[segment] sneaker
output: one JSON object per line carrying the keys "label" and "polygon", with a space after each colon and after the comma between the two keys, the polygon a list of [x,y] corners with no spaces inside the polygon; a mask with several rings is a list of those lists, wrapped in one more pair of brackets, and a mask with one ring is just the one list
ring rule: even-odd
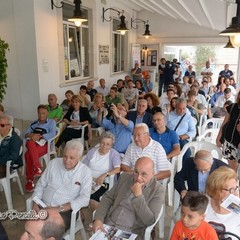
{"label": "sneaker", "polygon": [[33,192],[34,190],[34,182],[32,180],[28,180],[25,186],[25,191],[28,192]]}
{"label": "sneaker", "polygon": [[41,177],[42,173],[42,172],[41,168],[38,168],[34,170],[34,176],[39,177]]}

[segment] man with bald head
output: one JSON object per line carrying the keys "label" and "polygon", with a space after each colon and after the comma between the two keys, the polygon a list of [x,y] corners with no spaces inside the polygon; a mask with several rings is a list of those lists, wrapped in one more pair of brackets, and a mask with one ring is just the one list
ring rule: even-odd
{"label": "man with bald head", "polygon": [[129,231],[138,234],[138,239],[144,239],[144,233],[146,228],[154,223],[164,202],[164,188],[159,184],[154,176],[154,162],[148,157],[143,156],[136,161],[133,172],[129,173],[122,173],[116,185],[109,191],[104,194],[99,207],[96,211],[94,218],[93,230],[96,231],[100,229],[104,231],[103,227],[103,223],[116,227],[122,230]]}
{"label": "man with bald head", "polygon": [[55,94],[52,93],[48,95],[48,117],[49,119],[53,119],[56,123],[57,122],[62,119],[63,114],[63,110],[61,106],[57,103],[57,98]]}
{"label": "man with bald head", "polygon": [[62,240],[65,230],[65,225],[63,219],[57,210],[53,209],[45,209],[42,211],[46,211],[47,214],[46,219],[30,220],[27,221],[25,225],[25,231],[23,235],[21,236],[20,240],[30,240],[32,239],[43,240],[47,239],[52,240]]}
{"label": "man with bald head", "polygon": [[[209,174],[216,169],[221,166],[228,166],[223,161],[216,159],[212,157],[211,153],[205,150],[199,150],[195,155],[193,158],[189,158],[184,161],[180,172],[177,172],[174,178],[174,186],[181,196],[182,199],[186,194],[188,190],[194,191],[205,192],[205,185]],[[189,189],[186,188],[185,181],[186,181],[188,188]]]}

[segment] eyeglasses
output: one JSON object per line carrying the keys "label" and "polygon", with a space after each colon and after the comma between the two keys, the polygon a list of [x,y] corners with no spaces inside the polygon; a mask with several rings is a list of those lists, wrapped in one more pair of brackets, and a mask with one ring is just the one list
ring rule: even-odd
{"label": "eyeglasses", "polygon": [[140,172],[136,169],[134,169],[133,174],[135,175],[139,175],[144,178],[145,178],[149,175],[145,172]]}
{"label": "eyeglasses", "polygon": [[231,194],[234,194],[239,188],[239,186],[234,187],[236,188],[222,189],[226,191],[227,191]]}
{"label": "eyeglasses", "polygon": [[2,128],[8,125],[11,125],[9,124],[0,124],[0,125]]}

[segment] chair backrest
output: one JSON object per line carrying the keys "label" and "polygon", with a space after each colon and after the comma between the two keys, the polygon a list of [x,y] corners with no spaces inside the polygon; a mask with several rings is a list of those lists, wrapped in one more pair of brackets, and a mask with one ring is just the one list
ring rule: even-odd
{"label": "chair backrest", "polygon": [[203,125],[199,128],[199,135],[202,135],[205,131],[206,129],[210,129],[210,128],[214,129],[218,129],[220,128],[222,124],[224,119],[222,118],[213,118],[206,120]]}
{"label": "chair backrest", "polygon": [[151,238],[151,233],[154,227],[160,219],[163,214],[163,204],[160,210],[159,214],[154,223],[146,228],[144,238],[144,240],[150,240]]}
{"label": "chair backrest", "polygon": [[197,141],[204,141],[209,142],[213,144],[216,144],[216,139],[218,135],[219,129],[211,128],[210,129],[206,129],[203,134],[202,134],[197,137]]}
{"label": "chair backrest", "polygon": [[21,137],[21,132],[18,128],[14,127],[14,131],[16,132],[19,137]]}
{"label": "chair backrest", "polygon": [[221,160],[222,158],[222,153],[220,148],[213,144],[209,142],[203,141],[192,141],[194,142],[190,142],[185,145],[184,146],[181,151],[179,155],[178,154],[177,167],[177,172],[179,172],[181,170],[182,166],[182,160],[185,153],[190,147],[192,155],[193,157],[198,150],[203,150],[203,149],[208,151],[211,152],[212,156],[216,158]]}

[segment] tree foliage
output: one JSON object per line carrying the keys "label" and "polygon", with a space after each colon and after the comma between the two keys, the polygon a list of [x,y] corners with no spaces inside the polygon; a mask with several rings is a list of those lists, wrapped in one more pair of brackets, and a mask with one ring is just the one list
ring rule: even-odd
{"label": "tree foliage", "polygon": [[6,55],[7,51],[9,51],[9,44],[5,42],[5,41],[0,38],[0,101],[1,103],[3,99],[5,94],[6,94],[7,80],[7,69],[8,65]]}
{"label": "tree foliage", "polygon": [[196,59],[195,61],[197,65],[196,66],[196,71],[197,75],[201,75],[200,74],[202,67],[204,67],[206,62],[207,61],[209,60],[212,65],[212,61],[215,57],[215,50],[214,46],[209,46],[209,45],[207,46],[197,46],[196,53]]}

